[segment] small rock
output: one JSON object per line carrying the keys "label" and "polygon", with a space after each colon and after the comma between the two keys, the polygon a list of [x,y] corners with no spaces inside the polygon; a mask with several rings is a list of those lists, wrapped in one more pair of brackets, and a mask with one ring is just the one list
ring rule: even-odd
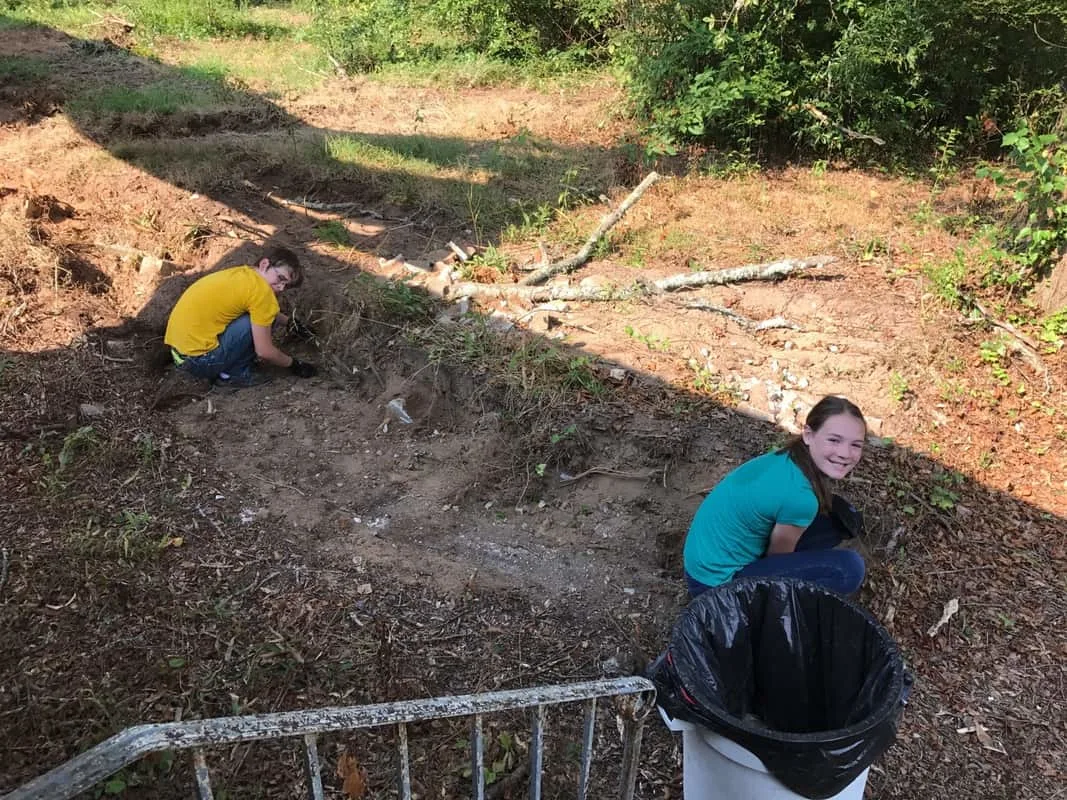
{"label": "small rock", "polygon": [[514,328],[514,321],[507,315],[499,311],[495,311],[490,316],[488,322],[489,329],[495,332],[502,333],[510,331]]}
{"label": "small rock", "polygon": [[613,368],[609,370],[609,376],[613,381],[621,382],[625,381],[628,373],[624,368]]}

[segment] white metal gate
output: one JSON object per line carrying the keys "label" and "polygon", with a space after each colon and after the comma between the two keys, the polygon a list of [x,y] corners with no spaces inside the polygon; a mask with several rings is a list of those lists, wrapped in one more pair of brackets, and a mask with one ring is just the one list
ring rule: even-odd
{"label": "white metal gate", "polygon": [[620,800],[633,800],[645,716],[655,707],[655,690],[650,681],[637,676],[616,679],[506,691],[376,704],[135,726],[127,729],[6,795],[2,800],[69,800],[143,757],[160,751],[191,750],[199,800],[214,799],[205,748],[242,742],[300,737],[303,741],[308,798],[323,800],[324,794],[317,743],[319,735],[395,724],[398,750],[397,782],[400,800],[412,800],[407,724],[414,722],[464,716],[472,717],[471,756],[472,798],[485,799],[483,720],[485,714],[524,708],[531,709],[531,740],[529,750],[529,798],[540,800],[544,757],[545,716],[548,706],[581,702],[584,708],[581,762],[576,798],[587,800],[592,759],[597,698],[616,697],[616,711],[622,722],[622,759],[619,789]]}

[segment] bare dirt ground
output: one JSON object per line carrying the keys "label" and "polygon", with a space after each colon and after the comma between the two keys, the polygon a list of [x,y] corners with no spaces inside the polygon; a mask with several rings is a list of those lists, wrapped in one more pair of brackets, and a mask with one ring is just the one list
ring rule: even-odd
{"label": "bare dirt ground", "polygon": [[[691,271],[826,253],[835,263],[773,283],[753,282],[612,302],[474,301],[471,315],[443,294],[450,280],[432,265],[449,243],[498,246],[515,262],[539,260],[536,239],[503,242],[473,221],[418,201],[455,177],[415,179],[412,195],[392,195],[381,177],[310,184],[301,163],[257,161],[252,140],[323,130],[370,136],[419,135],[478,146],[520,138],[589,154],[588,179],[606,199],[575,211],[543,238],[552,258],[566,257],[644,174],[625,148],[618,90],[606,84],[574,91],[404,89],[363,81],[337,83],[232,119],[98,118],[61,113],[77,74],[5,89],[0,137],[0,369],[3,573],[0,583],[0,714],[3,718],[1,788],[10,789],[130,724],[524,687],[639,671],[662,648],[684,602],[680,542],[703,492],[732,467],[772,445],[825,393],[845,393],[869,414],[876,440],[844,492],[867,514],[869,579],[859,598],[894,634],[917,681],[896,745],[871,771],[868,798],[1055,798],[1067,779],[1065,700],[1065,369],[1063,351],[1043,353],[1045,374],[1009,357],[996,381],[978,346],[993,335],[939,302],[919,265],[949,257],[961,241],[922,219],[923,209],[962,215],[971,197],[966,180],[934,196],[927,185],[833,165],[826,171],[794,167],[729,178],[704,177],[670,166],[613,233],[615,245],[570,277],[570,285],[624,286]],[[177,396],[155,358],[166,310],[190,277],[220,265],[247,263],[265,242],[299,248],[309,281],[287,301],[319,334],[287,345],[324,368],[308,382],[280,375],[269,385],[231,395]],[[230,797],[290,797],[298,770],[294,751],[235,747],[212,762]],[[425,726],[414,776],[419,797],[461,797],[466,782],[456,726]],[[679,748],[665,730],[649,725],[637,796],[681,798]],[[384,733],[332,739],[322,752],[358,756],[378,797],[392,786]],[[324,243],[315,231],[328,216],[279,204],[277,197],[354,203],[348,248]],[[70,61],[71,43],[59,34],[0,31],[0,50]],[[156,760],[124,774],[126,796],[163,797],[153,779],[181,788],[187,767]],[[493,724],[494,758],[521,757],[526,723],[510,717]],[[185,182],[137,155],[146,146],[188,150]],[[233,149],[227,176],[200,183],[196,154],[221,145]],[[617,735],[605,711],[597,784],[608,797]],[[691,303],[719,306],[754,322],[782,316],[791,327],[757,330]],[[562,753],[550,792],[570,784],[575,765]],[[961,610],[932,636],[928,632],[953,598]],[[388,401],[403,398],[411,425],[390,416]]]}

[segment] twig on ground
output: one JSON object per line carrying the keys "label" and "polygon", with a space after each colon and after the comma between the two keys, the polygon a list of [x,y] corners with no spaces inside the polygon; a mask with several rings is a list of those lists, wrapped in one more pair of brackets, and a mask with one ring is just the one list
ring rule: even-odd
{"label": "twig on ground", "polygon": [[[271,191],[266,191],[263,196],[268,200],[284,207],[293,207],[321,213],[343,213],[348,216],[365,216],[380,220],[410,223],[411,219],[407,217],[400,218],[388,217],[373,209],[361,208],[359,203],[351,202],[328,203],[306,200],[295,200],[283,197]],[[257,192],[263,192],[261,188],[251,181],[245,179],[241,181],[245,187]]]}
{"label": "twig on ground", "polygon": [[522,280],[521,284],[528,286],[537,285],[556,274],[570,272],[583,264],[589,259],[596,244],[626,213],[652,184],[661,177],[653,171],[638,185],[615,211],[604,217],[596,230],[577,254],[561,261],[549,264],[534,271]]}
{"label": "twig on ground", "polygon": [[228,216],[220,216],[218,219],[223,222],[264,239],[269,239],[272,235],[271,233]]}
{"label": "twig on ground", "polygon": [[776,328],[787,328],[798,331],[800,327],[788,321],[784,317],[778,316],[759,322],[735,312],[728,308],[697,300],[687,303],[682,307],[718,313],[724,315],[738,323],[744,329],[754,331],[766,330]]}
{"label": "twig on ground", "polygon": [[609,468],[593,467],[573,476],[561,477],[560,483],[572,483],[591,475],[605,475],[629,479],[648,479],[664,471],[664,468],[657,468],[641,472],[626,472],[615,470]]}
{"label": "twig on ground", "polygon": [[258,473],[251,473],[251,476],[261,481],[277,488],[287,489],[295,492],[301,496],[306,496],[305,492],[294,486],[274,481]]}
{"label": "twig on ground", "polygon": [[995,318],[976,298],[967,296],[964,298],[980,313],[987,323],[1007,333],[1013,339],[1012,350],[1018,353],[1038,376],[1048,377],[1048,370],[1039,354],[1040,346],[1010,323]]}
{"label": "twig on ground", "polygon": [[376,210],[363,208],[358,203],[350,202],[332,203],[318,202],[306,200],[294,200],[276,195],[272,192],[267,192],[266,198],[283,206],[290,207],[290,206],[318,212],[343,212],[360,216],[367,216],[380,220],[385,220],[409,222],[409,218],[388,218]]}

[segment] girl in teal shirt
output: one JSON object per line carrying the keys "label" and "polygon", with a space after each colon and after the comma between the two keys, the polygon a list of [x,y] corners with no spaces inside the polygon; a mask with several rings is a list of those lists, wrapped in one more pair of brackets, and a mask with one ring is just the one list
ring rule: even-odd
{"label": "girl in teal shirt", "polygon": [[685,576],[691,597],[739,576],[796,578],[811,581],[844,595],[858,591],[865,574],[864,560],[852,550],[834,549],[843,535],[830,516],[835,500],[828,481],[844,479],[861,459],[866,436],[866,424],[859,408],[845,398],[827,395],[810,410],[802,433],[792,438],[782,449],[750,460],[726,475],[705,498],[691,524],[684,547]]}

